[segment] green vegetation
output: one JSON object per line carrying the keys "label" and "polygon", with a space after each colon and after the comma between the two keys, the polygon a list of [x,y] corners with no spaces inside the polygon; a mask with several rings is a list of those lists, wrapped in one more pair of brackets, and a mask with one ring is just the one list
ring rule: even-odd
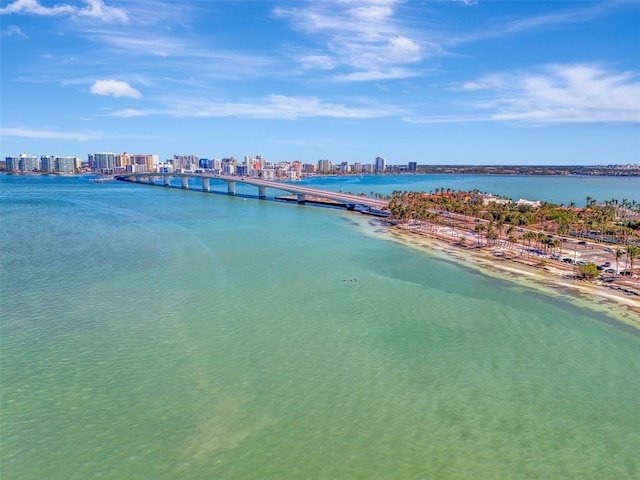
{"label": "green vegetation", "polygon": [[[562,248],[562,241],[555,236],[571,236],[638,248],[640,247],[640,202],[613,199],[600,203],[588,196],[584,207],[557,205],[542,202],[514,203],[510,199],[484,194],[478,191],[457,192],[442,188],[431,193],[394,191],[390,199],[389,209],[394,220],[399,221],[423,220],[448,225],[455,225],[476,232],[479,246],[484,238],[489,245],[502,238],[508,242],[519,241],[536,248],[560,252]],[[632,264],[638,253],[632,249],[632,254],[627,253],[627,261]],[[523,230],[520,235],[513,234],[518,230]]]}
{"label": "green vegetation", "polygon": [[596,265],[591,262],[585,265],[578,265],[577,272],[579,278],[586,280],[591,280],[598,276],[599,272]]}

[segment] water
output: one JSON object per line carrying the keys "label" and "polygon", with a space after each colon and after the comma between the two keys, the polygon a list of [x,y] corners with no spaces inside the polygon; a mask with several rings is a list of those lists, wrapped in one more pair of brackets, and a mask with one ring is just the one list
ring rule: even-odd
{"label": "water", "polygon": [[419,191],[428,192],[443,188],[461,191],[477,190],[511,198],[516,201],[521,198],[532,200],[539,200],[551,203],[568,205],[573,202],[578,206],[585,205],[587,197],[595,198],[599,203],[614,198],[620,201],[624,199],[640,202],[640,177],[563,176],[486,175],[449,175],[445,174],[409,175],[375,175],[332,177],[312,177],[302,182],[311,185],[320,185],[327,188],[346,192],[371,194],[371,192],[389,195],[395,190],[402,191]]}
{"label": "water", "polygon": [[81,178],[1,176],[1,271],[1,466],[3,479],[152,478],[156,479],[375,478],[393,479],[536,478],[637,478],[640,474],[640,336],[611,324],[611,317],[474,271],[433,255],[390,242],[359,216],[339,211],[121,183],[91,185]]}

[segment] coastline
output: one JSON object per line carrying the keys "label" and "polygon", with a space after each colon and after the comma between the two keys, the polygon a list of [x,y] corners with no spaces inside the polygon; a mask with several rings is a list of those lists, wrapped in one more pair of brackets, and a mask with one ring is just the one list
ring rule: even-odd
{"label": "coastline", "polygon": [[448,239],[442,235],[431,234],[416,230],[404,225],[395,225],[380,220],[367,223],[376,227],[384,226],[383,232],[388,239],[416,249],[437,254],[443,258],[455,261],[482,273],[502,280],[506,279],[548,295],[569,300],[578,305],[606,315],[614,322],[631,330],[636,334],[640,334],[640,287],[635,291],[626,292],[613,288],[604,282],[589,282],[568,277],[567,271],[548,266],[542,267],[518,258],[514,259],[495,255],[499,249],[494,247],[470,248],[461,246],[452,239]]}

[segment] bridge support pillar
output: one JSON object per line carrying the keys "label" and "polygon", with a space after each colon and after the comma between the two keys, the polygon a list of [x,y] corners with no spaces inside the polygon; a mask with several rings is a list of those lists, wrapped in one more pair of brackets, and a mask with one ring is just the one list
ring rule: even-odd
{"label": "bridge support pillar", "polygon": [[154,183],[155,177],[151,175],[149,175],[148,179],[148,183],[151,185],[155,184]]}
{"label": "bridge support pillar", "polygon": [[135,182],[137,183],[141,183],[142,181],[142,176],[139,175],[135,177]]}
{"label": "bridge support pillar", "polygon": [[202,178],[202,190],[205,192],[210,192],[210,179],[208,178]]}
{"label": "bridge support pillar", "polygon": [[228,190],[228,195],[235,195],[236,193],[236,182],[234,181],[229,181],[227,182]]}
{"label": "bridge support pillar", "polygon": [[304,194],[297,194],[297,203],[300,204],[305,204],[306,200],[306,195]]}
{"label": "bridge support pillar", "polygon": [[260,186],[258,187],[259,191],[259,199],[266,199],[267,197],[267,187],[265,186]]}
{"label": "bridge support pillar", "polygon": [[181,179],[181,188],[184,189],[188,189],[188,177],[186,176],[182,176]]}
{"label": "bridge support pillar", "polygon": [[171,177],[170,175],[166,175],[165,177],[164,175],[164,187],[170,187],[171,185]]}

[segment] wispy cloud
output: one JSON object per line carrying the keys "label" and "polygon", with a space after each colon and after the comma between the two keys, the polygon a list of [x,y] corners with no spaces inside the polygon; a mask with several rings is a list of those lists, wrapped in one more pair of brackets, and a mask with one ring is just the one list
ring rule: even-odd
{"label": "wispy cloud", "polygon": [[21,14],[43,16],[60,16],[83,17],[94,18],[106,22],[118,22],[125,23],[128,21],[128,17],[124,10],[116,7],[106,6],[102,0],[84,0],[85,7],[78,7],[67,4],[60,4],[49,7],[40,4],[38,0],[16,0],[5,7],[0,8],[0,14]]}
{"label": "wispy cloud", "polygon": [[15,36],[24,38],[28,38],[29,37],[25,34],[23,32],[18,26],[12,25],[10,25],[0,31],[0,36]]}
{"label": "wispy cloud", "polygon": [[321,46],[314,50],[310,49],[296,57],[302,68],[315,68],[320,67],[326,70],[336,70],[333,79],[341,81],[365,81],[416,76],[416,72],[407,66],[422,61],[429,52],[429,45],[421,41],[417,33],[396,18],[395,9],[401,2],[397,0],[337,0],[333,1],[306,3],[294,8],[275,8],[274,13],[277,17],[289,20],[295,29],[307,34]]}
{"label": "wispy cloud", "polygon": [[585,6],[574,7],[560,11],[516,19],[511,18],[494,20],[478,29],[462,34],[454,34],[442,39],[444,45],[452,46],[475,41],[494,38],[500,38],[538,29],[547,29],[569,24],[589,22],[624,6],[624,2],[606,1],[608,2],[590,2]]}
{"label": "wispy cloud", "polygon": [[142,94],[137,90],[125,82],[112,79],[108,79],[106,80],[100,80],[95,82],[92,86],[90,90],[91,93],[99,95],[117,97],[125,97],[137,99],[142,97]]}
{"label": "wispy cloud", "polygon": [[520,120],[538,123],[553,123],[562,122],[581,123],[604,122],[640,122],[640,74],[636,72],[614,72],[596,66],[579,64],[545,66],[540,73],[507,74],[501,78],[505,81],[497,87],[499,95],[488,103],[487,107],[493,107],[496,111],[492,116],[497,120]]}
{"label": "wispy cloud", "polygon": [[22,128],[0,128],[0,136],[11,137],[18,137],[38,139],[52,139],[69,140],[84,141],[96,139],[102,137],[96,133],[65,132],[54,130],[45,130]]}
{"label": "wispy cloud", "polygon": [[162,100],[163,106],[144,109],[126,109],[114,112],[109,116],[124,117],[130,117],[156,115],[203,118],[212,117],[236,117],[270,119],[286,119],[291,120],[308,117],[339,118],[376,118],[404,114],[404,110],[394,107],[368,104],[364,102],[357,106],[349,106],[343,103],[335,102],[327,102],[315,97],[292,97],[281,95],[269,95],[264,97],[235,102],[208,102],[200,99],[168,98]]}
{"label": "wispy cloud", "polygon": [[494,74],[471,81],[451,86],[451,90],[474,97],[465,107],[472,112],[459,115],[408,117],[404,121],[416,123],[474,122],[481,121],[508,121],[534,125],[565,123],[640,123],[640,72],[616,72],[596,65],[586,64],[553,64],[544,66],[534,71]]}

